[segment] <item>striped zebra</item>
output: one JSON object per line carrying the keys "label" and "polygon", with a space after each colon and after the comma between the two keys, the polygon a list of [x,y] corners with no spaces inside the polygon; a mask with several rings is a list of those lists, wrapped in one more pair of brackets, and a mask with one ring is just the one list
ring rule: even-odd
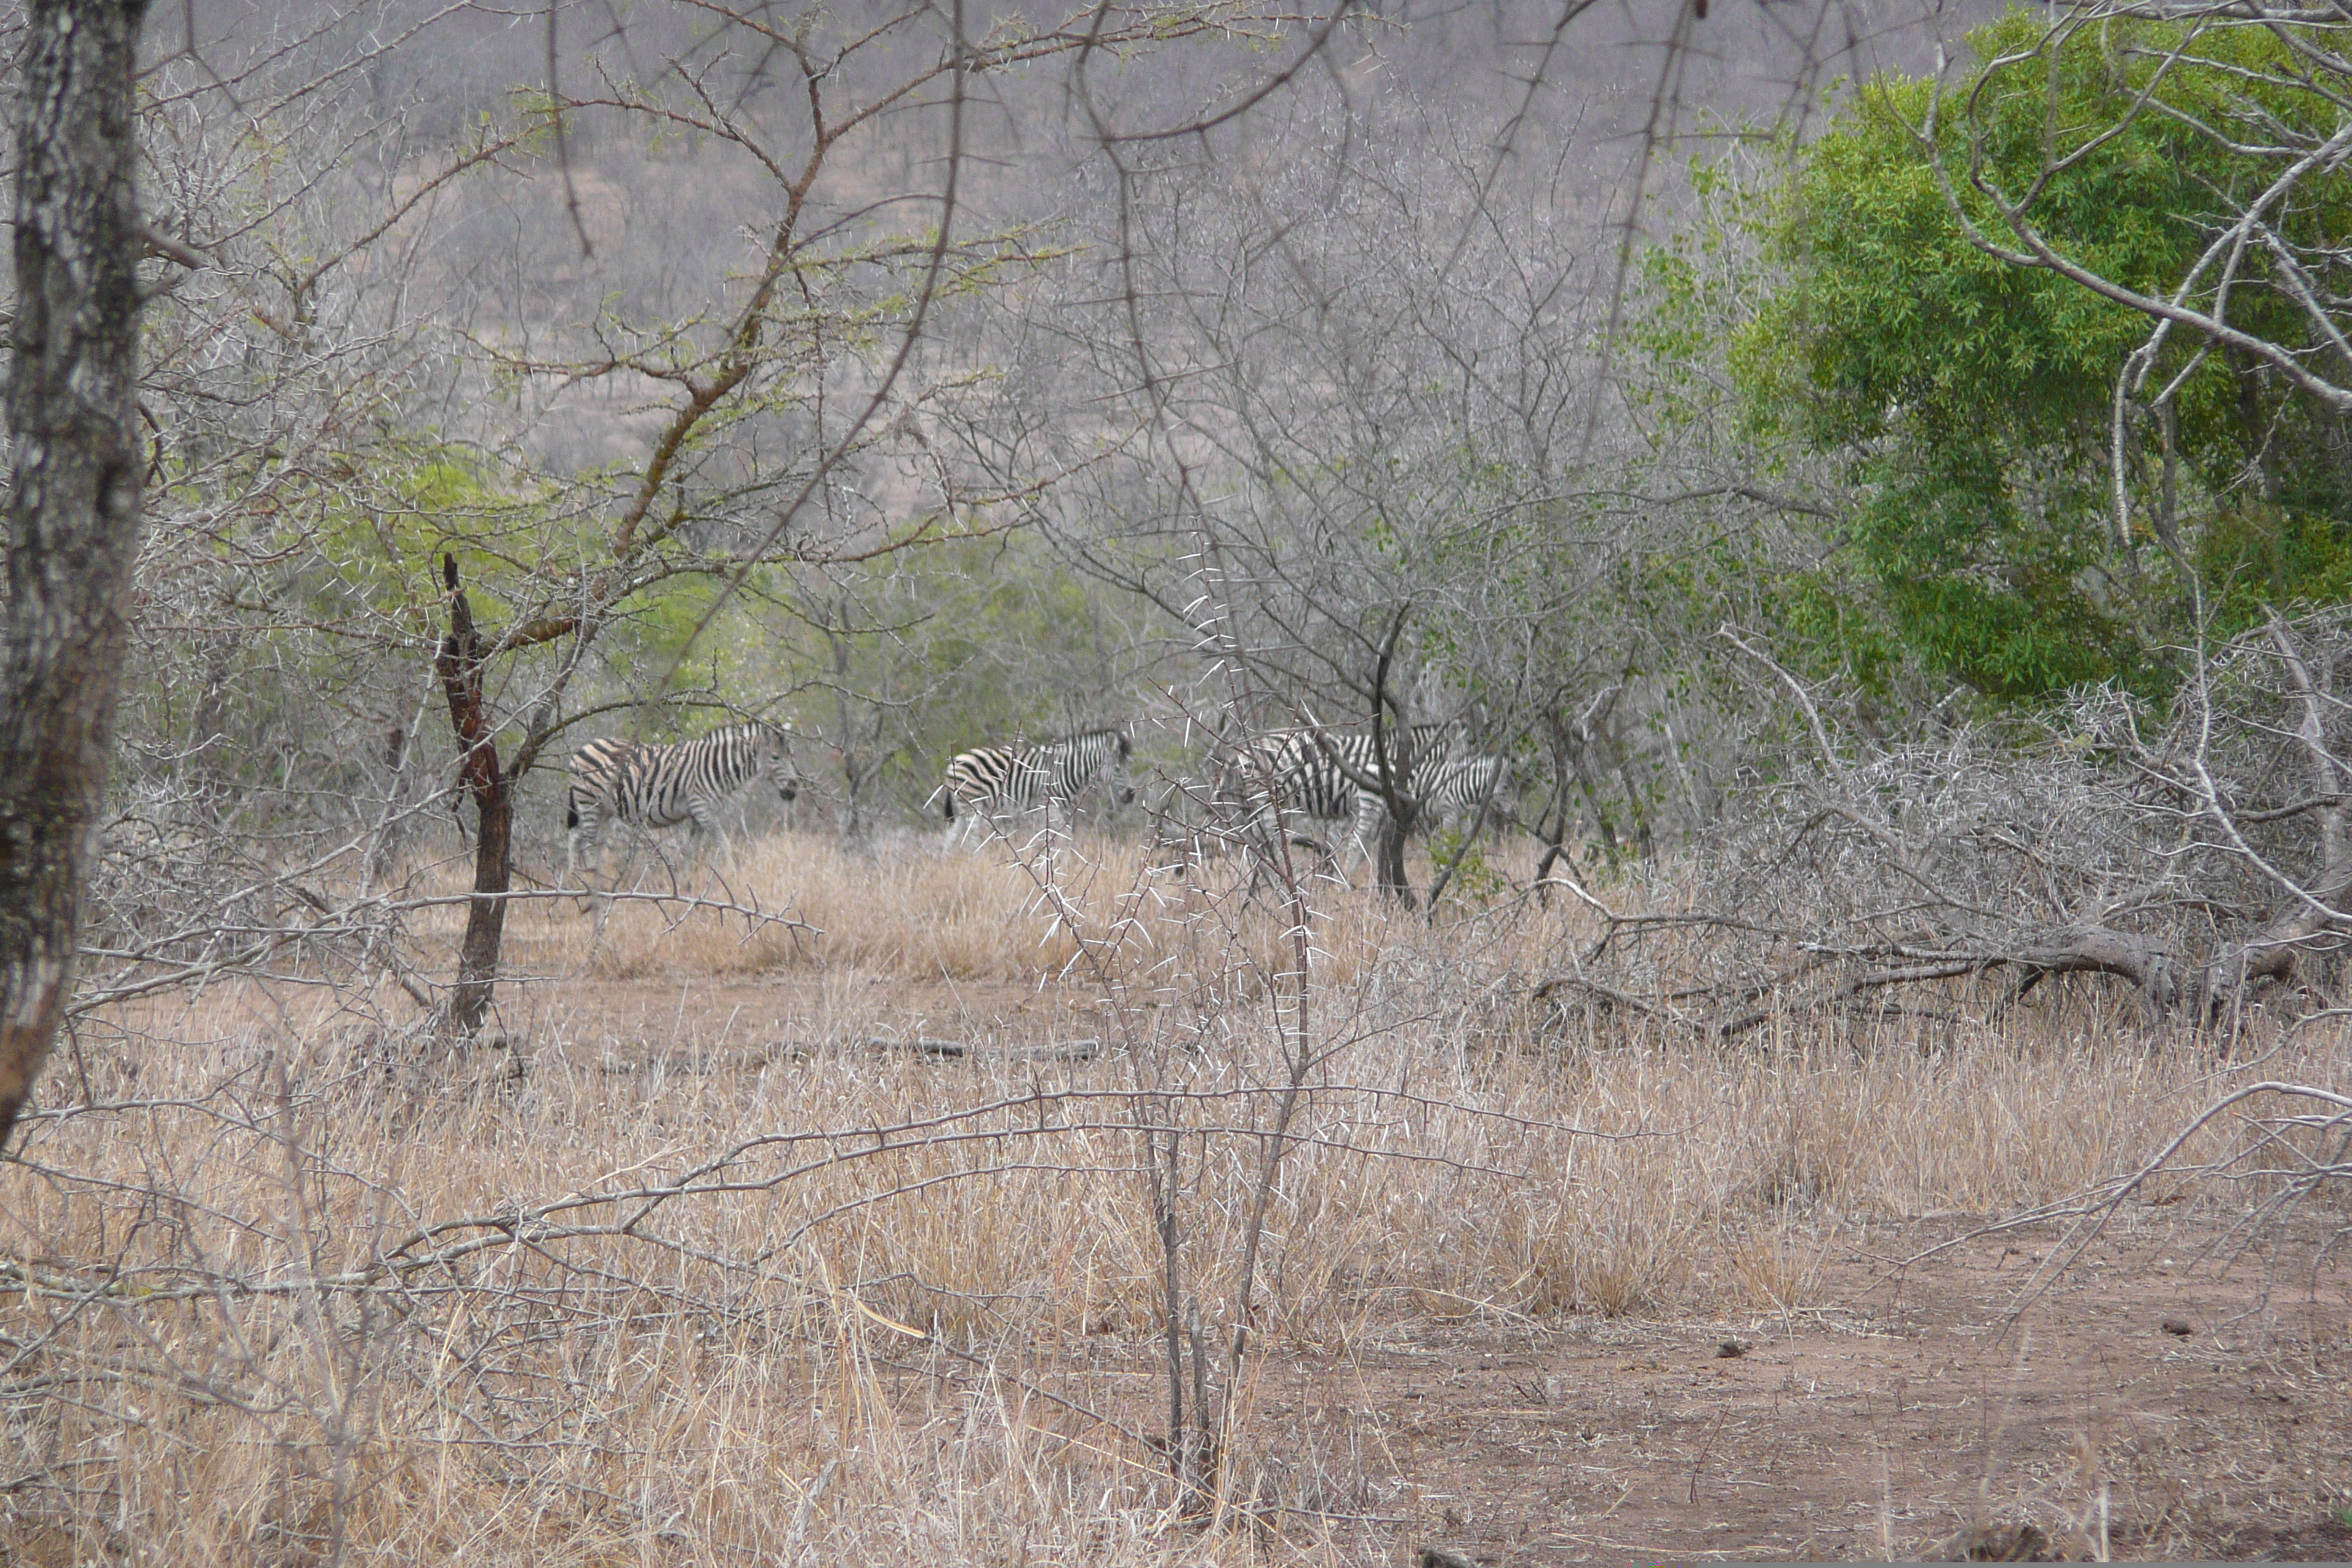
{"label": "striped zebra", "polygon": [[1421,821],[1438,832],[1457,831],[1476,821],[1483,805],[1489,824],[1499,822],[1508,812],[1501,798],[1510,773],[1508,759],[1497,755],[1477,753],[1452,759],[1440,755],[1427,759],[1413,772],[1411,793],[1421,804]]}
{"label": "striped zebra", "polygon": [[989,832],[1003,832],[999,818],[1045,808],[1049,830],[1059,834],[1067,805],[1102,778],[1119,803],[1132,802],[1135,793],[1128,767],[1133,742],[1122,731],[1112,729],[1085,732],[1032,747],[991,746],[963,752],[950,762],[938,797],[944,795],[944,817],[952,825],[947,848],[977,831],[971,825],[982,824]]}
{"label": "striped zebra", "polygon": [[598,850],[607,824],[616,819],[645,827],[666,827],[690,821],[697,840],[716,837],[724,854],[729,842],[715,808],[761,778],[767,778],[785,804],[795,799],[798,785],[783,733],[772,725],[747,723],[724,727],[694,741],[674,745],[648,745],[607,737],[590,741],[573,752],[568,767],[567,854],[564,882],[569,883],[583,845],[593,857]]}
{"label": "striped zebra", "polygon": [[[1358,784],[1380,776],[1379,754],[1370,732],[1301,730],[1279,732],[1254,742],[1228,765],[1226,794],[1248,805],[1253,837],[1270,848],[1281,816],[1294,814],[1320,821],[1347,821],[1350,828],[1340,847],[1339,874],[1349,879],[1356,859],[1371,860],[1374,833],[1387,809],[1381,791]],[[1387,732],[1388,765],[1405,767],[1403,794],[1416,800],[1424,799],[1423,781],[1433,779],[1446,763],[1453,737],[1452,725],[1424,724]]]}

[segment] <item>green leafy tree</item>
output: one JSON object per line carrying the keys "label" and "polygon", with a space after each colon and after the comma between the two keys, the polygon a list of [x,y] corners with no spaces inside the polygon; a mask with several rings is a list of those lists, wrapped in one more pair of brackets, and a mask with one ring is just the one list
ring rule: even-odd
{"label": "green leafy tree", "polygon": [[[2153,689],[2166,683],[2162,654],[2202,621],[2206,635],[2229,636],[2274,605],[2339,599],[2352,584],[2345,527],[2352,493],[2341,403],[2245,344],[2282,345],[2290,361],[2326,347],[2326,323],[2278,276],[2242,273],[2210,300],[2211,331],[2152,332],[2145,300],[2194,297],[2214,249],[2300,144],[2329,138],[2337,112],[2302,59],[2313,42],[2294,26],[2213,27],[2117,16],[2096,28],[2014,11],[1970,37],[1979,65],[1951,85],[1890,75],[1865,84],[1823,137],[1796,155],[1763,228],[1780,285],[1738,331],[1729,354],[1756,434],[1841,458],[1854,489],[1839,543],[1912,658],[1993,698],[2015,700],[2102,679]],[[2352,208],[2352,183],[2315,167],[2275,216],[2278,256],[2324,258]]]}

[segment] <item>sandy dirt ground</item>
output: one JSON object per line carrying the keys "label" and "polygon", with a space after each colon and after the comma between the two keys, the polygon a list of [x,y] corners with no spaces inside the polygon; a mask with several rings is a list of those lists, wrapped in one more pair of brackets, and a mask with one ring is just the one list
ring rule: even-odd
{"label": "sandy dirt ground", "polygon": [[[2352,1269],[2342,1257],[2343,1212],[2310,1210],[2259,1252],[2231,1254],[2226,1216],[2195,1203],[2127,1208],[2053,1279],[2060,1230],[2047,1226],[1980,1234],[1977,1217],[1826,1226],[1810,1310],[1794,1316],[1709,1321],[1466,1315],[1370,1317],[1353,1345],[1310,1354],[1277,1348],[1258,1363],[1249,1419],[1256,1493],[1282,1531],[1311,1527],[1367,1563],[1413,1563],[1428,1548],[1478,1565],[1649,1560],[1915,1558],[1973,1527],[2035,1526],[2048,1553],[2318,1561],[2352,1560]],[[922,985],[839,977],[567,984],[518,1008],[527,1030],[593,1018],[573,1047],[542,1046],[537,1070],[713,1072],[860,1034],[1020,1045],[1101,1032],[1087,1000],[1018,984]],[[1156,1342],[1139,1330],[1036,1351],[1052,1384],[1148,1424],[1162,1368]]]}
{"label": "sandy dirt ground", "polygon": [[1847,1235],[1821,1292],[1835,1304],[1790,1320],[1735,1322],[1586,1321],[1402,1325],[1341,1363],[1267,1373],[1261,1408],[1270,1421],[1348,1428],[1351,1446],[1392,1458],[1398,1492],[1415,1500],[1428,1540],[1472,1562],[1505,1564],[1654,1557],[1842,1560],[1914,1556],[1974,1524],[2036,1523],[2059,1545],[2067,1525],[2095,1547],[2103,1490],[2113,1556],[2341,1560],[2352,1555],[2352,1521],[2294,1507],[2315,1489],[2352,1500],[2352,1275],[2312,1272],[2307,1244],[2275,1260],[2186,1266],[2215,1236],[2192,1215],[2105,1237],[2017,1317],[2018,1288],[2053,1242],[2048,1231],[1979,1237],[1907,1268],[1892,1266],[1954,1226],[1873,1226]]}

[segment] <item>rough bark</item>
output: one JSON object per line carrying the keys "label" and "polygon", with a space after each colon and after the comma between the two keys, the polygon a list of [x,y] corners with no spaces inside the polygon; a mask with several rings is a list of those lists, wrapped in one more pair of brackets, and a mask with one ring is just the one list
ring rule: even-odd
{"label": "rough bark", "polygon": [[14,466],[7,504],[7,605],[0,638],[0,1144],[26,1103],[61,1018],[71,976],[88,861],[110,765],[141,519],[141,468],[134,399],[139,304],[133,70],[143,0],[34,0],[21,55],[14,254],[17,297],[7,403]]}
{"label": "rough bark", "polygon": [[501,772],[494,726],[489,720],[483,690],[484,642],[477,629],[454,556],[444,554],[444,575],[450,600],[450,630],[441,642],[436,662],[459,750],[461,784],[477,810],[476,877],[447,1020],[452,1032],[469,1036],[479,1031],[491,1005],[500,960],[504,916],[511,883],[512,779]]}
{"label": "rough bark", "polygon": [[[2205,1012],[2217,1017],[2228,1010],[2235,999],[2257,980],[2288,987],[2301,981],[2301,959],[2341,951],[2347,942],[2342,931],[2346,917],[2324,915],[2299,899],[2246,940],[2225,944],[2205,965],[2198,982]],[[2338,867],[2335,875],[2308,891],[2311,899],[2338,910],[2352,904],[2352,875]]]}
{"label": "rough bark", "polygon": [[1371,723],[1375,776],[1370,782],[1382,798],[1385,813],[1376,858],[1378,887],[1408,910],[1416,909],[1416,902],[1405,863],[1406,840],[1416,821],[1418,803],[1411,797],[1408,786],[1416,760],[1412,754],[1412,731],[1402,724],[1391,736],[1385,721],[1394,704],[1388,687],[1395,653],[1412,607],[1409,603],[1397,609],[1377,662],[1371,694]]}
{"label": "rough bark", "polygon": [[2092,919],[2045,934],[2040,942],[2028,943],[2002,960],[2033,983],[2047,975],[2065,973],[2103,973],[2127,981],[2140,992],[2151,1017],[2166,1017],[2180,999],[2182,963],[2167,942],[2136,933],[2115,930]]}
{"label": "rough bark", "polygon": [[1405,856],[1412,825],[1418,816],[1416,803],[1400,787],[1391,792],[1391,808],[1384,815],[1376,856],[1378,887],[1409,911],[1418,905],[1410,879]]}

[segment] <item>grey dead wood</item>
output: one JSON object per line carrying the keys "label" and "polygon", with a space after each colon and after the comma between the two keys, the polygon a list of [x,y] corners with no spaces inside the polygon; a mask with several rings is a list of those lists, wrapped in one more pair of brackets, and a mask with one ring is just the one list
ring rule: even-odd
{"label": "grey dead wood", "polygon": [[1103,1054],[1103,1043],[1099,1037],[1087,1037],[1057,1042],[1039,1042],[991,1048],[970,1041],[919,1036],[909,1040],[873,1035],[865,1041],[867,1049],[885,1052],[900,1050],[936,1059],[983,1059],[1007,1061],[1085,1061],[1096,1059]]}

